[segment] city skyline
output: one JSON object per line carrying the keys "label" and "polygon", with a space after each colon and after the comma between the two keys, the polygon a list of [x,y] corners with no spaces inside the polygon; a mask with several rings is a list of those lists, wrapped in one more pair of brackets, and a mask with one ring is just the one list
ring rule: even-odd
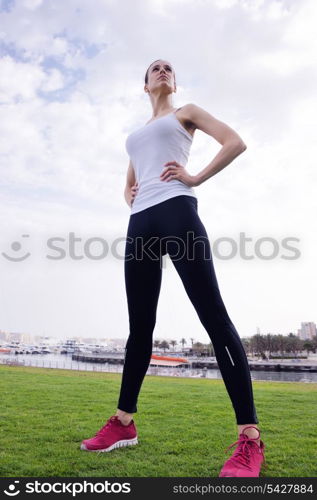
{"label": "city skyline", "polygon": [[[127,342],[127,337],[117,338],[97,337],[69,336],[65,338],[61,337],[54,337],[18,332],[6,332],[0,329],[0,343],[6,341],[11,341],[14,339],[23,343],[30,343],[33,339],[33,343],[36,338],[38,342],[45,344],[45,339],[49,344],[54,338],[58,342],[63,342],[72,339],[80,342],[87,343],[116,343],[123,345]],[[297,329],[297,333],[291,332],[283,336],[291,334],[297,335],[302,340],[310,340],[317,335],[316,322],[301,322],[301,328]],[[187,340],[192,341],[189,343],[201,342],[200,340],[191,336],[187,337],[184,336],[180,338],[172,337],[166,337],[162,338],[153,335],[153,340],[168,341],[166,342],[176,341],[179,345],[184,338],[187,345]],[[259,327],[254,335],[260,334],[261,335],[280,335],[277,333],[274,334],[270,332],[266,333],[261,333]],[[246,338],[250,336],[245,336]]]}

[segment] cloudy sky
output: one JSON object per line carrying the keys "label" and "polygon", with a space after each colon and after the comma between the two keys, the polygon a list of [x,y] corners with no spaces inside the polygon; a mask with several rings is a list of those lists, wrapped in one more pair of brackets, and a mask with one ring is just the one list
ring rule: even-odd
{"label": "cloudy sky", "polygon": [[[153,110],[143,88],[145,71],[152,61],[162,57],[171,62],[176,72],[178,86],[173,103],[176,108],[192,101],[236,130],[248,146],[247,150],[223,170],[196,188],[199,215],[206,228],[214,253],[214,263],[222,295],[231,319],[242,337],[257,333],[294,333],[303,321],[316,321],[316,158],[316,28],[317,6],[315,0],[138,0],[118,2],[111,0],[0,0],[0,225],[0,330],[58,337],[85,336],[127,338],[128,318],[122,260],[105,251],[106,246],[116,245],[117,253],[122,256],[130,210],[123,197],[128,160],[124,144],[127,135],[150,119]],[[183,336],[207,343],[208,338],[172,264],[168,257],[165,261],[154,337],[180,340]],[[222,146],[211,137],[197,129],[186,169],[193,174],[205,168]]]}

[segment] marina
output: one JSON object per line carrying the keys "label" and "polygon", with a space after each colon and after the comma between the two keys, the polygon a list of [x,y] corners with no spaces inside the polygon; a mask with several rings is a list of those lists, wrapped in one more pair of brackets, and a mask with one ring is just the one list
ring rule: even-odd
{"label": "marina", "polygon": [[[291,360],[291,361],[278,362],[274,361],[270,362],[256,361],[249,362],[250,371],[276,371],[299,372],[308,372],[317,373],[317,363],[313,364],[308,362],[304,364],[303,362]],[[98,363],[123,364],[124,355],[92,354],[73,354],[72,359],[79,361]],[[205,369],[209,370],[218,369],[218,363],[214,360],[203,360],[195,358],[188,358],[188,369]],[[150,364],[155,365],[155,359],[152,359]],[[164,357],[168,363],[169,356]],[[184,362],[183,366],[186,366]]]}
{"label": "marina", "polygon": [[[44,368],[64,369],[114,373],[122,373],[124,356],[123,352],[117,352],[104,354],[74,353],[63,354],[59,353],[33,354],[25,354],[3,353],[0,353],[0,364],[4,364],[14,366],[30,366]],[[286,382],[296,382],[317,383],[317,362],[315,358],[314,360],[283,361],[274,360],[271,363],[259,361],[249,360],[250,370],[252,380]],[[191,363],[174,365],[163,364],[156,360],[152,360],[146,375],[218,379],[222,379],[222,375],[215,362],[206,360],[202,361],[197,358],[191,358]],[[256,366],[256,370],[251,368]],[[309,370],[305,369],[308,365]]]}

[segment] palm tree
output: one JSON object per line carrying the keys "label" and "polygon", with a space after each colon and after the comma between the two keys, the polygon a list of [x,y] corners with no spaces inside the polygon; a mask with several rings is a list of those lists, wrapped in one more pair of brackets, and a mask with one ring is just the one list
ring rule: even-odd
{"label": "palm tree", "polygon": [[249,338],[241,337],[241,341],[246,354],[248,357],[250,354],[250,340]]}
{"label": "palm tree", "polygon": [[307,353],[307,356],[309,356],[309,351],[314,352],[314,347],[313,342],[309,340],[305,340],[303,344],[303,349],[305,349]]}
{"label": "palm tree", "polygon": [[270,333],[266,335],[265,342],[266,346],[265,344],[266,351],[268,352],[268,355],[269,359],[271,354],[274,350],[274,336]]}
{"label": "palm tree", "polygon": [[295,358],[297,358],[297,354],[300,349],[301,345],[301,341],[298,336],[292,333],[289,333],[288,337],[287,335],[287,342],[288,342],[286,350],[287,352],[291,352],[295,354]]}
{"label": "palm tree", "polygon": [[193,344],[193,350],[195,350],[195,352],[198,356],[198,354],[201,355],[201,354],[204,350],[204,344],[200,342],[195,342],[197,343]]}
{"label": "palm tree", "polygon": [[313,345],[313,352],[316,352],[317,346],[317,335],[315,335],[311,340],[311,341]]}
{"label": "palm tree", "polygon": [[207,345],[209,356],[212,357],[215,355],[214,350],[214,348],[212,342],[211,342]]}
{"label": "palm tree", "polygon": [[161,347],[164,351],[165,354],[166,349],[170,348],[169,347],[169,343],[168,342],[164,340],[164,342],[163,340],[160,344],[160,349]]}
{"label": "palm tree", "polygon": [[257,334],[251,338],[251,345],[252,353],[256,352],[257,356],[261,356],[261,355],[265,348],[265,340],[263,335]]}
{"label": "palm tree", "polygon": [[175,351],[175,346],[177,343],[177,341],[173,340],[171,340],[170,343],[173,347],[173,351]]}
{"label": "palm tree", "polygon": [[154,344],[153,342],[154,348],[156,348],[156,349],[160,347],[160,341],[158,340],[154,340]]}
{"label": "palm tree", "polygon": [[184,344],[188,344],[187,343],[185,339],[186,338],[182,338],[180,341],[180,344],[182,344],[182,348],[184,351]]}

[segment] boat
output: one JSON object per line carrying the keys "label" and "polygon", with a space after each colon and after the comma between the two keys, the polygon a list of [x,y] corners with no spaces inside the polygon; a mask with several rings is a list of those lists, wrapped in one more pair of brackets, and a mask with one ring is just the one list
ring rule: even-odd
{"label": "boat", "polygon": [[168,361],[172,361],[182,363],[189,363],[189,361],[188,360],[184,358],[167,356],[157,355],[152,354],[151,359],[157,360]]}
{"label": "boat", "polygon": [[60,346],[60,354],[73,354],[79,351],[79,343],[74,339],[67,339],[65,343]]}

